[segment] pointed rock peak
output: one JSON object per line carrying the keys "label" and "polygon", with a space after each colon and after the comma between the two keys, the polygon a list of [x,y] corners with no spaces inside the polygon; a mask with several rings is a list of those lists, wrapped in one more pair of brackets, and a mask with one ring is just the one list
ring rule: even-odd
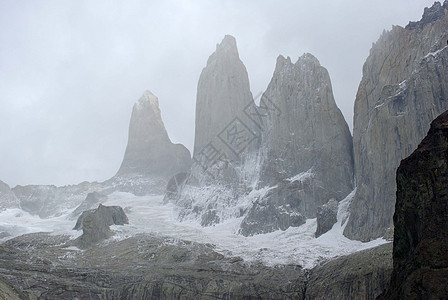
{"label": "pointed rock peak", "polygon": [[159,109],[159,102],[157,96],[154,95],[151,91],[147,90],[146,90],[136,104],[137,104],[138,107],[144,106],[145,104],[149,104],[149,105],[158,109]]}
{"label": "pointed rock peak", "polygon": [[237,47],[236,40],[234,37],[230,35],[226,35],[222,41],[222,42],[216,45],[216,50],[209,58],[207,62],[207,64],[209,64],[214,61],[227,57],[239,59],[239,56]]}
{"label": "pointed rock peak", "polygon": [[217,44],[216,49],[217,51],[221,51],[232,52],[238,54],[236,40],[233,36],[229,35],[225,35],[225,36],[220,44]]}
{"label": "pointed rock peak", "polygon": [[286,59],[283,55],[279,55],[277,59],[277,64],[286,64],[286,63],[290,64],[291,62],[291,58],[288,56]]}
{"label": "pointed rock peak", "polygon": [[316,57],[309,53],[305,53],[300,57],[299,58],[296,64],[312,64],[320,66],[320,62],[319,61]]}
{"label": "pointed rock peak", "polygon": [[283,55],[279,55],[277,58],[275,70],[275,72],[279,72],[286,69],[288,67],[292,65],[291,58],[288,56],[286,59]]}
{"label": "pointed rock peak", "polygon": [[163,177],[167,179],[179,172],[188,170],[190,163],[190,153],[184,146],[172,144],[164,125],[159,107],[158,98],[151,92],[147,90],[135,104],[132,113],[130,122],[128,143],[122,164],[117,174],[119,176],[128,174],[147,175]]}

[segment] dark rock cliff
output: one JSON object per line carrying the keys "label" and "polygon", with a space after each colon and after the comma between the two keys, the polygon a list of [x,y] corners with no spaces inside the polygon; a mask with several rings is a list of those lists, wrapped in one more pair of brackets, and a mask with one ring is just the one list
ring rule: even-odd
{"label": "dark rock cliff", "polygon": [[412,154],[401,162],[396,175],[397,185],[396,201],[394,219],[395,230],[394,234],[393,263],[394,268],[389,286],[380,299],[448,299],[448,293],[448,110],[434,120],[426,137]]}

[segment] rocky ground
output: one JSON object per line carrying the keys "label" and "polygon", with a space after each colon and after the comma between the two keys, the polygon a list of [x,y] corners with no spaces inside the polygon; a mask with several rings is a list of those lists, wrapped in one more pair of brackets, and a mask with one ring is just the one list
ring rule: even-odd
{"label": "rocky ground", "polygon": [[44,233],[36,233],[22,236],[8,241],[0,245],[0,294],[10,299],[8,295],[21,299],[202,299],[323,299],[329,295],[334,299],[344,299],[348,297],[359,299],[373,299],[377,292],[383,290],[391,271],[391,245],[387,244],[338,259],[310,270],[305,270],[296,265],[287,265],[268,267],[258,263],[248,263],[237,257],[225,256],[215,251],[213,245],[190,242],[146,234],[119,241],[112,239],[107,240],[92,248],[81,250],[73,246],[75,242],[67,236]]}

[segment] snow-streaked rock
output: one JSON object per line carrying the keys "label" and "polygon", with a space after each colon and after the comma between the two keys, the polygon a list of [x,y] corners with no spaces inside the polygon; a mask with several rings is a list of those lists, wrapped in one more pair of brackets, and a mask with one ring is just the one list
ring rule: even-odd
{"label": "snow-streaked rock", "polygon": [[242,224],[242,233],[248,235],[301,225],[305,218],[316,218],[316,209],[333,198],[339,201],[347,196],[353,188],[353,171],[352,140],[350,132],[341,112],[334,101],[329,73],[312,54],[303,54],[295,64],[288,58],[279,56],[272,80],[262,98],[267,102],[272,103],[279,113],[270,114],[269,122],[263,137],[262,146],[267,154],[262,163],[259,186],[276,186],[275,190],[266,195],[266,199],[261,199],[254,204]]}
{"label": "snow-streaked rock", "polygon": [[399,162],[413,152],[426,134],[433,119],[448,108],[448,50],[446,46],[448,38],[448,1],[442,6],[436,3],[431,11],[435,8],[439,11],[437,18],[424,17],[417,27],[413,26],[405,28],[394,26],[391,31],[385,32],[373,46],[363,68],[363,77],[356,96],[354,113],[354,153],[357,190],[351,209],[351,215],[345,233],[346,237],[366,241],[383,236],[392,225],[392,217],[394,210],[396,186],[395,175]]}

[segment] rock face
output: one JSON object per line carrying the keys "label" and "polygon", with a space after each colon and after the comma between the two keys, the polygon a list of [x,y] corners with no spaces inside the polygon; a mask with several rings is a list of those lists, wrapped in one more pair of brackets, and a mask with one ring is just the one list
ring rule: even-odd
{"label": "rock face", "polygon": [[396,174],[397,188],[394,221],[395,226],[393,256],[394,266],[390,283],[386,291],[381,299],[446,299],[448,295],[448,110],[433,121],[428,134],[415,151],[407,158],[402,161]]}
{"label": "rock face", "polygon": [[20,207],[20,205],[19,201],[15,195],[7,184],[1,181],[0,182],[0,211],[6,209],[11,208],[15,208]]}
{"label": "rock face", "polygon": [[392,270],[392,244],[390,243],[370,249],[358,252],[326,263],[311,270],[307,284],[306,299],[335,299],[333,300],[358,299],[373,300],[383,291],[387,284]]}
{"label": "rock face", "polygon": [[0,300],[19,300],[26,299],[24,295],[10,284],[5,278],[1,277],[0,278]]}
{"label": "rock face", "polygon": [[89,210],[101,203],[102,203],[107,200],[107,196],[102,194],[95,191],[96,192],[89,193],[84,201],[72,212],[71,217],[74,218],[78,217],[81,214],[85,211]]}
{"label": "rock face", "polygon": [[86,197],[88,193],[103,189],[103,184],[84,182],[77,185],[73,185],[58,187],[51,185],[39,185],[17,186],[11,189],[20,201],[20,206],[23,210],[42,218],[46,218],[52,216],[57,216],[65,212],[67,209],[74,208],[82,202]]}
{"label": "rock face", "polygon": [[129,220],[121,207],[117,206],[105,206],[100,204],[97,209],[87,211],[83,212],[78,219],[74,229],[78,230],[82,228],[83,234],[77,240],[77,244],[82,248],[86,248],[98,243],[99,242],[112,236],[109,226],[112,225],[121,225],[128,224]]}
{"label": "rock face", "polygon": [[168,179],[177,173],[187,171],[191,163],[191,159],[189,151],[182,144],[173,144],[169,138],[162,120],[159,105],[158,98],[150,92],[146,91],[134,106],[130,122],[128,143],[122,164],[116,176],[139,175],[162,177]]}
{"label": "rock face", "polygon": [[169,181],[167,185],[166,192],[164,198],[164,203],[166,203],[170,201],[177,201],[181,194],[183,189],[187,184],[192,185],[198,185],[197,180],[195,180],[191,173],[190,173],[182,172],[184,173],[179,173],[172,177]]}
{"label": "rock face", "polygon": [[[329,74],[312,54],[304,54],[294,65],[289,58],[279,57],[273,77],[262,99],[278,111],[269,115],[269,119],[262,143],[266,155],[261,168],[260,186],[275,186],[274,191],[266,195],[266,197],[255,203],[241,225],[243,234],[248,235],[256,233],[272,231],[302,224],[305,218],[316,218],[317,208],[326,203],[332,198],[341,201],[353,190],[353,172],[352,139],[347,125],[334,100]],[[278,220],[278,222],[265,222],[265,218]]]}
{"label": "rock face", "polygon": [[219,139],[220,133],[225,130],[235,117],[239,117],[245,124],[247,119],[244,114],[245,107],[249,105],[253,105],[253,99],[250,90],[248,75],[245,67],[239,57],[235,38],[227,34],[219,45],[216,46],[216,50],[209,58],[206,66],[202,71],[199,79],[197,91],[195,131],[194,157],[198,157],[198,154],[212,141],[219,144],[215,146],[230,156],[232,151]]}
{"label": "rock face", "polygon": [[325,233],[329,231],[337,221],[338,206],[338,202],[334,199],[330,199],[329,202],[328,202],[317,209],[317,227],[316,231],[315,236],[318,237]]}
{"label": "rock face", "polygon": [[260,199],[256,200],[246,216],[240,226],[240,233],[245,236],[249,236],[276,231],[277,229],[285,230],[292,226],[297,227],[305,223],[306,221],[306,217],[300,213],[300,193],[298,191],[302,185],[301,181],[292,184],[286,183],[281,183],[276,187],[270,190],[265,196]]}
{"label": "rock face", "polygon": [[[428,131],[430,122],[448,108],[448,49],[446,45],[448,38],[448,12],[448,1],[442,5],[436,3],[431,9],[427,10],[422,20],[416,25],[410,25],[406,29],[395,25],[390,32],[385,32],[373,46],[363,68],[363,77],[356,95],[354,121],[354,153],[357,190],[351,208],[351,215],[344,233],[349,238],[365,241],[383,236],[388,228],[392,227],[392,216],[394,209],[396,184],[395,179],[395,172],[401,160],[411,154]],[[438,17],[429,17],[429,13]]]}

